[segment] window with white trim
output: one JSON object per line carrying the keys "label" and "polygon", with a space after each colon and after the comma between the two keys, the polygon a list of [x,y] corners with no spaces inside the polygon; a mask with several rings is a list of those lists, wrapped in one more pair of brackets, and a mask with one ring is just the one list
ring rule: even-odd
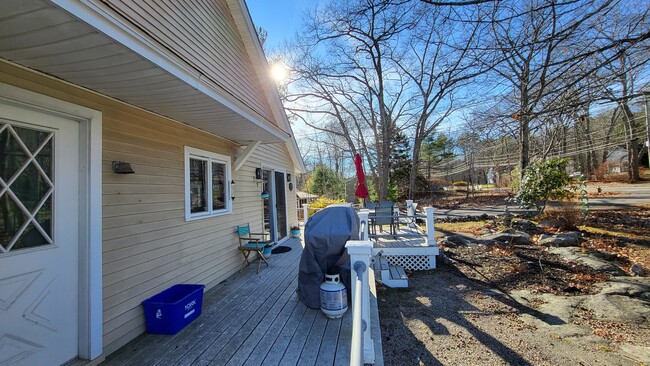
{"label": "window with white trim", "polygon": [[186,221],[232,213],[232,201],[230,193],[231,171],[231,157],[190,147],[185,147],[185,214]]}

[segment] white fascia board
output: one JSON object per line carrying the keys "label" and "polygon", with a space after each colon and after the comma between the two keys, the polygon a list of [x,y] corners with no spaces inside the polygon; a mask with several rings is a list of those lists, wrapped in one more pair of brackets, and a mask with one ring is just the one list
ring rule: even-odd
{"label": "white fascia board", "polygon": [[287,141],[292,136],[283,130],[260,119],[229,100],[221,94],[213,83],[199,72],[174,55],[159,47],[155,41],[151,40],[132,25],[115,16],[114,12],[105,5],[91,0],[51,0],[54,4],[68,12],[89,25],[148,60],[164,70],[250,121],[283,141]]}
{"label": "white fascia board", "polygon": [[244,0],[228,0],[228,4],[231,5],[231,12],[233,7],[240,13],[246,24],[246,30],[240,30],[241,37],[245,36],[250,37],[254,50],[250,50],[247,46],[246,48],[255,70],[264,88],[265,95],[272,110],[274,116],[291,135],[290,139],[286,141],[287,147],[294,163],[295,168],[297,172],[303,173],[307,170],[301,155],[290,124],[287,117],[276,87],[270,78],[268,73],[269,67],[262,47],[257,36],[257,33],[246,4]]}

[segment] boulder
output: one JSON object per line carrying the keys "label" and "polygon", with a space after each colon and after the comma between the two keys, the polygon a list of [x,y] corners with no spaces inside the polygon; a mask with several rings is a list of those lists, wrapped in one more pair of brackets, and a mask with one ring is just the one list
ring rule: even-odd
{"label": "boulder", "polygon": [[519,231],[531,233],[541,233],[544,231],[536,225],[536,224],[529,220],[521,219],[516,219],[511,222],[511,227]]}
{"label": "boulder", "polygon": [[580,233],[574,232],[568,232],[552,235],[542,234],[538,242],[539,245],[547,246],[552,247],[568,247],[579,246],[582,240]]}
{"label": "boulder", "polygon": [[618,276],[622,276],[626,274],[620,268],[606,260],[602,259],[592,251],[588,251],[587,253],[583,253],[581,248],[569,247],[553,247],[548,252],[559,255],[566,260],[580,263],[600,272],[607,273]]}
{"label": "boulder", "polygon": [[592,311],[596,319],[604,321],[631,324],[645,325],[650,324],[650,307],[647,306],[647,301],[626,296],[601,293],[593,296],[589,296],[586,301],[582,303],[583,307]]}
{"label": "boulder", "polygon": [[545,227],[549,228],[552,227],[556,228],[561,227],[565,224],[560,220],[552,218],[546,218],[539,221],[539,226],[541,227]]}
{"label": "boulder", "polygon": [[468,238],[461,235],[449,235],[451,236],[444,237],[442,240],[443,244],[448,247],[452,247],[465,246],[472,244],[475,241],[469,238]]}
{"label": "boulder", "polygon": [[528,233],[512,230],[505,230],[499,233],[488,235],[483,236],[480,238],[484,241],[493,241],[510,244],[529,244],[531,243],[530,239],[531,237]]}
{"label": "boulder", "polygon": [[645,272],[643,268],[640,264],[636,263],[631,266],[630,270],[634,275],[639,276],[644,276],[645,274]]}
{"label": "boulder", "polygon": [[604,295],[619,295],[642,299],[650,302],[650,278],[628,277],[622,276],[620,277],[611,277],[609,281],[597,284],[594,286],[598,289],[598,293]]}

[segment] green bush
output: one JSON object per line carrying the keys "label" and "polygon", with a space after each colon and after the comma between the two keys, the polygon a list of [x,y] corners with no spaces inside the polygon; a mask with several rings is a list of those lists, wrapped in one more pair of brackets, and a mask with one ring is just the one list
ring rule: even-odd
{"label": "green bush", "polygon": [[554,200],[566,198],[572,194],[566,187],[571,181],[566,169],[568,159],[550,159],[550,160],[529,165],[524,171],[524,176],[520,183],[517,198],[521,204],[526,207],[538,209],[542,214],[548,200]]}

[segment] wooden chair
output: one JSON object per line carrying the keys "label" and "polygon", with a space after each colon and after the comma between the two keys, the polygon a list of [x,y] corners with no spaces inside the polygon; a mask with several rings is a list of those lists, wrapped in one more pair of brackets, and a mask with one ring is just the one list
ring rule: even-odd
{"label": "wooden chair", "polygon": [[239,238],[239,249],[244,257],[244,261],[240,270],[241,273],[244,268],[250,264],[249,259],[250,254],[254,252],[259,256],[257,272],[258,274],[262,261],[268,266],[269,265],[263,254],[264,246],[269,243],[266,239],[267,233],[251,233],[249,222],[245,225],[238,225],[236,231]]}

